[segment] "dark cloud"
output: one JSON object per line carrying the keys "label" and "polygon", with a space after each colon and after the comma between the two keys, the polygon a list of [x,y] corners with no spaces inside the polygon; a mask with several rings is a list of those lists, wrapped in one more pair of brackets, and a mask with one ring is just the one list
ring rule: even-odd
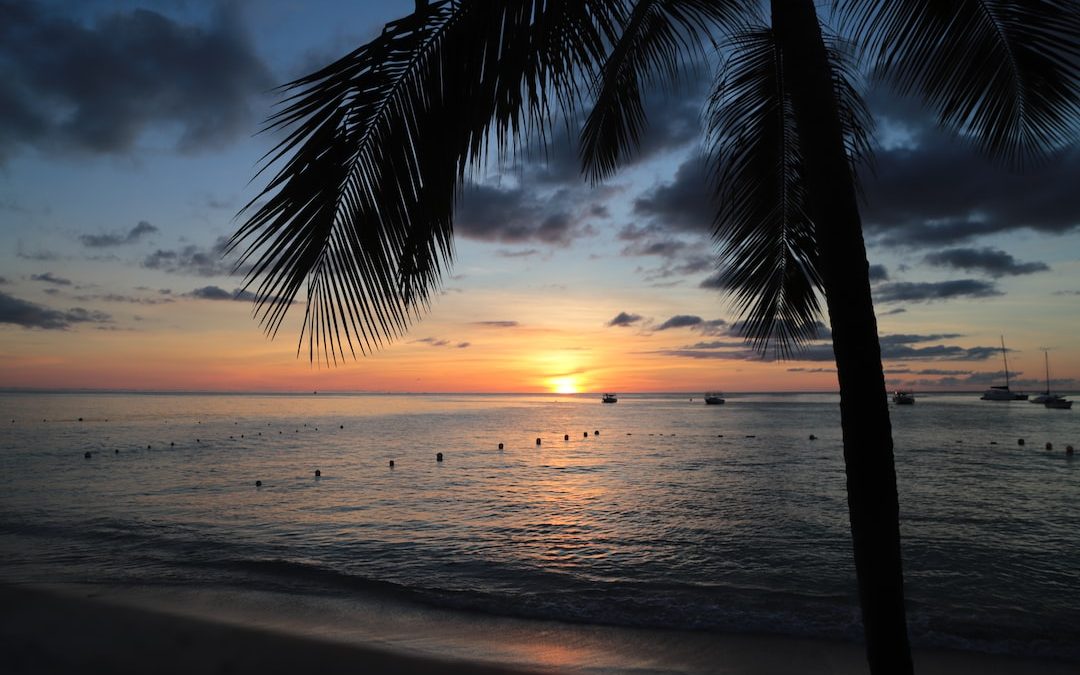
{"label": "dark cloud", "polygon": [[498,328],[509,328],[516,327],[520,324],[516,321],[510,320],[495,320],[491,321],[482,321],[474,322],[474,325]]}
{"label": "dark cloud", "polygon": [[56,310],[11,296],[0,291],[0,323],[14,324],[27,328],[36,328],[50,330],[63,330],[77,323],[108,323],[112,318],[106,313],[77,307],[64,311]]}
{"label": "dark cloud", "polygon": [[547,244],[567,244],[575,233],[575,222],[569,213],[562,209],[566,200],[540,200],[534,191],[519,187],[506,189],[487,185],[473,184],[466,189],[455,218],[455,232],[464,237],[484,241],[511,243],[537,242]]}
{"label": "dark cloud", "polygon": [[61,277],[56,276],[50,272],[39,274],[35,274],[31,275],[30,280],[62,286],[70,286],[74,283],[71,280]]}
{"label": "dark cloud", "polygon": [[102,301],[107,302],[150,305],[164,304],[174,302],[173,298],[165,297],[160,298],[132,296],[120,294],[108,293],[110,294],[90,295],[76,295],[73,299],[83,302]]}
{"label": "dark cloud", "polygon": [[679,166],[672,181],[659,186],[634,201],[632,210],[636,216],[648,220],[649,224],[670,232],[685,232],[697,234],[711,234],[716,213],[716,207],[711,198],[713,192],[709,185],[707,168],[704,159],[695,156]]}
{"label": "dark cloud", "polygon": [[608,322],[606,326],[613,327],[627,327],[632,325],[641,321],[643,317],[641,315],[624,312],[621,312]]}
{"label": "dark cloud", "polygon": [[871,282],[886,281],[889,277],[887,268],[884,265],[876,264],[869,266],[869,277]]}
{"label": "dark cloud", "polygon": [[[159,249],[147,256],[142,263],[143,267],[170,273],[209,277],[231,275],[234,270],[234,264],[223,259],[227,238],[219,237],[213,246],[209,248],[193,245],[189,245],[176,249]],[[236,271],[241,274],[246,273],[246,267]]]}
{"label": "dark cloud", "polygon": [[981,281],[972,279],[960,279],[940,282],[894,282],[877,286],[874,292],[875,298],[880,303],[901,302],[927,302],[961,297],[978,298],[1004,295],[992,282]]}
{"label": "dark cloud", "polygon": [[8,279],[2,276],[0,276],[0,284],[5,284],[9,283]]}
{"label": "dark cloud", "polygon": [[861,177],[865,195],[863,218],[872,242],[891,247],[923,247],[948,245],[972,240],[982,236],[1025,228],[1058,235],[1080,227],[1080,172],[1080,149],[1074,147],[1044,165],[1018,174],[993,163],[969,146],[937,129],[933,118],[917,103],[880,90],[873,91],[868,99],[879,120],[879,134],[887,142],[875,154],[874,169]]}
{"label": "dark cloud", "polygon": [[146,131],[176,131],[175,148],[185,151],[220,147],[221,143],[249,134],[254,117],[250,97],[273,86],[273,81],[226,4],[210,26],[184,25],[152,10],[140,9],[101,15],[92,26],[53,12],[40,3],[0,1],[0,69],[6,74],[0,80],[0,160],[20,144],[47,150],[75,150],[94,153],[122,153],[131,150]]}
{"label": "dark cloud", "polygon": [[690,315],[676,315],[671,317],[655,328],[659,331],[676,328],[695,327],[705,322],[700,316]]}
{"label": "dark cloud", "polygon": [[982,272],[995,277],[1011,275],[1021,275],[1050,270],[1049,266],[1042,262],[1030,262],[1022,263],[1004,251],[988,248],[953,248],[925,255],[924,261],[931,265],[969,271]]}
{"label": "dark cloud", "polygon": [[135,243],[145,236],[158,231],[158,228],[146,221],[141,221],[126,233],[85,234],[78,237],[85,247],[108,247]]}
{"label": "dark cloud", "polygon": [[238,288],[230,292],[223,289],[217,286],[212,285],[195,289],[186,295],[193,298],[207,300],[216,300],[239,301],[250,302],[256,299],[255,294],[250,291]]}
{"label": "dark cloud", "polygon": [[915,347],[900,344],[890,345],[882,344],[882,360],[935,360],[958,361],[979,361],[994,357],[1000,354],[1000,348],[994,347],[977,347],[965,348],[953,345],[938,345],[923,347]]}
{"label": "dark cloud", "polygon": [[938,334],[918,335],[920,334],[888,334],[879,336],[879,343],[884,346],[907,344],[955,339],[963,336],[962,334],[954,333],[942,333]]}
{"label": "dark cloud", "polygon": [[450,347],[460,349],[471,347],[471,342],[460,342],[454,343],[450,340],[446,339],[431,337],[426,337],[411,341],[414,343],[424,343],[434,347]]}
{"label": "dark cloud", "polygon": [[881,312],[877,312],[878,316],[885,316],[901,314],[907,312],[906,308],[899,307],[901,308],[895,308],[887,311]]}

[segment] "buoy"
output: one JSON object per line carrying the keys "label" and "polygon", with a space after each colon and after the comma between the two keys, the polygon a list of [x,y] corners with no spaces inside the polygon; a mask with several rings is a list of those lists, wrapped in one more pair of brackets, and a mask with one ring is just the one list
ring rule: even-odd
{"label": "buoy", "polygon": [[600,432],[598,430],[594,430],[594,435],[599,435]]}
{"label": "buoy", "polygon": [[261,487],[262,486],[262,482],[261,480],[257,480],[255,483],[256,488],[257,487]]}
{"label": "buoy", "polygon": [[86,451],[84,454],[84,458],[88,459],[92,457],[92,453],[90,451]]}
{"label": "buoy", "polygon": [[1073,455],[1074,453],[1074,449],[1072,445],[1067,445],[1065,449],[1065,454],[1069,456]]}
{"label": "buoy", "polygon": [[1046,450],[1052,450],[1053,448],[1053,446],[1051,442],[1046,442],[1045,447]]}
{"label": "buoy", "polygon": [[201,440],[197,438],[196,441],[197,443],[201,443]]}
{"label": "buoy", "polygon": [[817,439],[816,435],[812,434],[810,434],[808,438],[810,439],[808,440],[815,440]]}
{"label": "buoy", "polygon": [[722,438],[725,436],[722,434],[718,434],[719,439],[720,438]]}
{"label": "buoy", "polygon": [[582,433],[584,438],[588,438],[589,436],[588,432],[587,431]]}
{"label": "buoy", "polygon": [[244,438],[245,437],[244,434],[241,434],[241,438]]}
{"label": "buoy", "polygon": [[436,461],[438,462],[442,462],[443,460],[443,453],[439,452],[436,456]]}
{"label": "buoy", "polygon": [[114,449],[114,454],[119,454],[119,450],[118,449]]}
{"label": "buoy", "polygon": [[1021,439],[1018,439],[1017,444],[1020,446],[1024,446],[1025,444],[1025,442],[1023,438],[1019,438]]}
{"label": "buoy", "polygon": [[504,444],[500,442],[498,445],[498,449],[501,450],[505,449],[504,448]]}
{"label": "buoy", "polygon": [[997,445],[997,442],[995,441],[990,441],[990,445]]}
{"label": "buoy", "polygon": [[[79,417],[78,420],[80,422],[84,421],[82,417]],[[12,420],[12,423],[16,422],[14,421],[16,420]]]}
{"label": "buoy", "polygon": [[964,443],[963,442],[963,440],[956,440],[955,443],[960,444]]}
{"label": "buoy", "polygon": [[339,429],[343,429],[344,428],[343,425],[339,425]]}
{"label": "buoy", "polygon": [[317,477],[321,477],[321,471],[322,470],[316,469],[314,474],[316,478]]}
{"label": "buoy", "polygon": [[542,439],[538,438],[536,440],[536,445],[539,446],[541,445],[541,440]]}
{"label": "buoy", "polygon": [[390,460],[389,462],[389,466],[390,468],[394,468],[395,464],[394,460]]}
{"label": "buoy", "polygon": [[147,449],[151,449],[151,445],[148,444],[147,447]]}
{"label": "buoy", "polygon": [[174,442],[170,442],[170,446],[173,447],[175,446],[175,443]]}
{"label": "buoy", "polygon": [[754,435],[746,435],[745,438],[756,438],[756,436]]}

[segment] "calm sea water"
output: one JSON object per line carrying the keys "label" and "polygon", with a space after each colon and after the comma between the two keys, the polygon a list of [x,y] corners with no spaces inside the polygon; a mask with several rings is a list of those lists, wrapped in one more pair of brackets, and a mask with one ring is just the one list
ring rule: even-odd
{"label": "calm sea water", "polygon": [[[594,623],[719,631],[743,631],[858,639],[860,632],[848,527],[837,398],[831,395],[734,395],[721,407],[680,396],[622,396],[616,405],[602,405],[596,397],[498,396],[2,394],[0,409],[0,580],[245,588],[308,594],[373,594],[406,602],[495,614]],[[911,630],[917,644],[1080,660],[1080,456],[1065,457],[1065,444],[1080,446],[1080,412],[1051,410],[1029,403],[983,403],[974,395],[923,395],[915,406],[893,408]]]}

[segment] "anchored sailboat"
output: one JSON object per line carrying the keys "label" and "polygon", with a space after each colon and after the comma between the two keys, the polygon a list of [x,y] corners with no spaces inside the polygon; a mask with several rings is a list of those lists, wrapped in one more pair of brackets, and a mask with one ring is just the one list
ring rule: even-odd
{"label": "anchored sailboat", "polygon": [[1009,376],[1007,360],[1007,354],[1003,337],[1001,336],[1002,351],[1005,370],[1005,385],[994,385],[985,390],[980,400],[999,401],[1011,401],[1028,400],[1028,394],[1015,393],[1010,390],[1009,383]]}

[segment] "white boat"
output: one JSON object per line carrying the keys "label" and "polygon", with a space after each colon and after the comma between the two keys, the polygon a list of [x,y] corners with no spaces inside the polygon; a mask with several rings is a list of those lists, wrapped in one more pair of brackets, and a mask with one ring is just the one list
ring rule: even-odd
{"label": "white boat", "polygon": [[616,393],[604,393],[602,396],[602,403],[617,403],[618,399]]}
{"label": "white boat", "polygon": [[1005,385],[994,385],[985,390],[980,400],[995,401],[1013,401],[1028,400],[1028,395],[1011,391],[1009,385],[1009,377],[1006,350],[1002,335],[1001,341],[1006,383]]}
{"label": "white boat", "polygon": [[912,393],[905,391],[898,390],[894,392],[892,399],[895,404],[902,405],[911,405],[915,403],[915,398]]}
{"label": "white boat", "polygon": [[706,393],[704,397],[705,403],[709,405],[713,405],[724,404],[725,400],[722,394],[717,392],[713,392],[709,393]]}

